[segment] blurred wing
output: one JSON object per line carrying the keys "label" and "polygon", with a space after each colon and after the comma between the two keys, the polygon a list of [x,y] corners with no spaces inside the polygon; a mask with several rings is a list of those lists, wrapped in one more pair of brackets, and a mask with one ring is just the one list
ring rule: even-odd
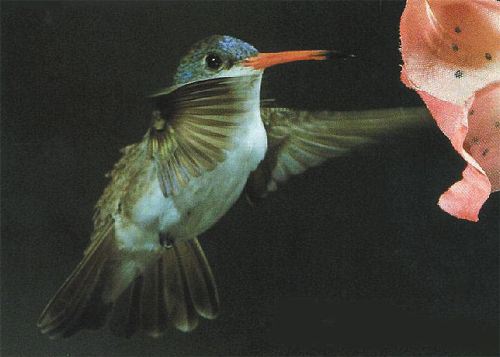
{"label": "blurred wing", "polygon": [[251,199],[264,197],[268,192],[276,190],[278,183],[284,182],[292,175],[300,174],[310,167],[318,166],[328,159],[344,155],[361,146],[376,142],[383,136],[405,131],[409,128],[423,126],[429,123],[430,113],[424,108],[398,108],[362,111],[340,112],[323,111],[319,112],[312,112],[295,110],[284,108],[261,108],[261,115],[268,134],[268,150],[265,158],[250,177],[247,187],[247,193]]}
{"label": "blurred wing", "polygon": [[159,110],[153,114],[153,122],[148,134],[148,144],[149,152],[155,163],[158,177],[164,195],[174,195],[194,177],[200,176],[203,172],[212,170],[225,159],[227,150],[231,148],[232,142],[231,137],[233,133],[242,123],[246,114],[255,107],[258,96],[249,95],[248,90],[257,86],[253,86],[254,81],[260,80],[258,76],[220,78],[190,83],[158,94],[154,97]]}

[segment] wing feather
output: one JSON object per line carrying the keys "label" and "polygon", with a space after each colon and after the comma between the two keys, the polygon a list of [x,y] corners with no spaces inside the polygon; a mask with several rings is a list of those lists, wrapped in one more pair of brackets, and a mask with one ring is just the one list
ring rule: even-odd
{"label": "wing feather", "polygon": [[329,159],[345,155],[362,146],[380,141],[382,137],[393,135],[397,133],[406,132],[411,128],[426,126],[430,123],[430,115],[425,108],[395,108],[363,111],[341,112],[322,111],[314,112],[295,110],[284,108],[268,108],[261,108],[261,115],[265,125],[268,136],[268,151],[265,158],[250,177],[247,186],[247,192],[251,199],[263,197],[269,192],[275,190],[278,183],[285,182],[290,176],[299,174],[311,167],[317,166]]}
{"label": "wing feather", "polygon": [[217,165],[225,160],[227,151],[231,149],[233,144],[232,138],[234,133],[241,125],[245,119],[247,113],[258,105],[258,98],[248,92],[260,78],[260,76],[244,76],[238,77],[218,78],[175,87],[168,91],[162,92],[155,97],[158,109],[153,116],[153,122],[148,134],[149,152],[154,161],[162,190],[165,196],[177,194],[192,178],[200,176],[204,172],[213,170]]}

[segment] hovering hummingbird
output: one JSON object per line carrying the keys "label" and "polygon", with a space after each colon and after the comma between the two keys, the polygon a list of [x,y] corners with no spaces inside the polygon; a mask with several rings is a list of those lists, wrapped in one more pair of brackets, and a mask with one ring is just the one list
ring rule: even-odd
{"label": "hovering hummingbird", "polygon": [[90,242],[81,261],[43,311],[38,322],[41,331],[52,337],[67,337],[84,328],[94,329],[102,327],[109,319],[112,332],[128,337],[139,331],[157,338],[170,324],[182,331],[192,331],[197,325],[200,317],[213,320],[219,312],[219,297],[212,272],[197,237],[217,222],[237,200],[246,187],[246,195],[253,200],[263,197],[291,176],[375,140],[381,135],[420,124],[418,120],[429,115],[423,108],[390,109],[354,112],[311,112],[282,108],[261,106],[260,87],[264,69],[282,63],[305,60],[323,60],[330,57],[341,57],[340,53],[319,50],[260,53],[251,45],[233,37],[215,35],[196,43],[182,59],[173,78],[173,85],[153,96],[155,107],[150,128],[141,141],[123,148],[123,155],[108,175],[111,180],[95,207],[94,228]]}

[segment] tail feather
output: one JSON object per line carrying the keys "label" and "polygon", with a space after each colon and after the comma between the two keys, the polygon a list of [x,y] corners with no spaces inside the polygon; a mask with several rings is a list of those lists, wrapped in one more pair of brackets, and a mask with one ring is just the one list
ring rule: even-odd
{"label": "tail feather", "polygon": [[[52,338],[69,336],[82,328],[99,328],[105,324],[103,317],[110,308],[98,295],[104,287],[104,281],[106,274],[106,266],[113,255],[110,251],[114,248],[109,237],[113,235],[111,227],[105,234],[92,242],[83,259],[78,265],[46,307],[39,318],[38,325],[42,332],[47,334]],[[100,314],[93,314],[89,309],[100,312]]]}
{"label": "tail feather", "polygon": [[154,264],[148,272],[142,276],[143,282],[141,287],[142,291],[140,307],[141,319],[140,327],[146,332],[145,333],[153,337],[159,337],[168,325],[168,318],[163,299],[163,286],[164,282],[160,264]]}
{"label": "tail feather", "polygon": [[193,304],[198,314],[207,319],[213,319],[217,316],[219,303],[214,278],[205,256],[197,240],[194,240],[183,246],[179,246],[177,253],[179,257],[178,261],[182,262],[182,268],[185,275],[186,281]]}
{"label": "tail feather", "polygon": [[113,316],[110,323],[111,325],[111,330],[116,336],[129,338],[137,332],[140,321],[140,305],[142,290],[143,279],[142,276],[138,276],[135,280],[125,291],[115,304],[113,308]]}
{"label": "tail feather", "polygon": [[172,320],[174,326],[178,329],[184,332],[189,332],[198,326],[198,319],[190,293],[188,282],[179,251],[186,243],[182,244],[176,244],[163,255],[161,261],[162,270],[165,278],[164,293],[164,298],[166,309]]}
{"label": "tail feather", "polygon": [[[110,329],[117,335],[128,337],[140,332],[155,337],[161,336],[170,323],[183,332],[192,331],[198,324],[199,316],[210,319],[216,318],[219,307],[219,300],[213,275],[201,247],[196,239],[175,243],[172,248],[160,248],[157,253],[152,252],[151,263],[142,270],[137,270],[136,276],[128,270],[120,270],[124,267],[130,266],[128,259],[116,247],[113,230],[111,226],[106,233],[92,241],[82,260],[49,303],[40,316],[38,325],[42,332],[48,334],[51,338],[68,337],[82,329],[96,329],[106,325],[108,313],[113,310]],[[123,286],[125,279],[123,275],[127,275],[131,282]],[[110,292],[115,292],[125,290],[118,295]]]}

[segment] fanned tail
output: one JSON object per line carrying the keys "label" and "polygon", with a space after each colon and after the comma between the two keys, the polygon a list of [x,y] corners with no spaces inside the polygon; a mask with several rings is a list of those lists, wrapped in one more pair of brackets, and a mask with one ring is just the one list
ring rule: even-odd
{"label": "fanned tail", "polygon": [[217,316],[219,308],[219,300],[214,278],[207,260],[197,239],[176,243],[170,248],[165,248],[156,263],[151,265],[139,276],[135,280],[118,301],[111,322],[111,328],[114,333],[120,336],[129,337],[139,332],[155,337],[160,337],[171,322],[180,331],[189,332],[198,326],[199,316],[209,319],[213,319]]}
{"label": "fanned tail", "polygon": [[219,308],[219,300],[214,278],[207,260],[197,239],[175,243],[169,248],[160,248],[155,252],[149,252],[151,263],[141,270],[137,269],[132,272],[126,268],[131,263],[115,245],[113,228],[110,228],[106,234],[94,240],[86,251],[85,256],[46,307],[39,318],[38,325],[42,332],[48,334],[50,338],[69,337],[82,329],[97,329],[106,325],[108,313],[113,310],[110,329],[117,335],[129,337],[136,333],[142,333],[155,337],[160,337],[170,324],[185,332],[193,330],[198,324],[199,316],[212,320],[217,316]]}

